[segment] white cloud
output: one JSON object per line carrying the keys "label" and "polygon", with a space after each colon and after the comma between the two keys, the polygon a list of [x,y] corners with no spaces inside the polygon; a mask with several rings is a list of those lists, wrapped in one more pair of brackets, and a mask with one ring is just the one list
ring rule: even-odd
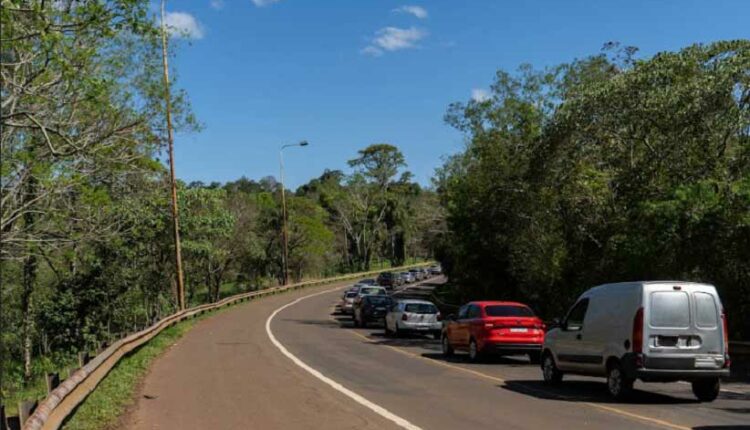
{"label": "white cloud", "polygon": [[210,5],[213,9],[218,10],[220,10],[224,8],[224,4],[225,5],[223,0],[212,0],[210,1]]}
{"label": "white cloud", "polygon": [[416,43],[427,36],[427,32],[423,30],[413,27],[406,29],[394,27],[386,27],[377,31],[370,44],[362,50],[362,53],[380,57],[386,51],[394,51],[418,47]]}
{"label": "white cloud", "polygon": [[489,100],[491,97],[490,93],[487,90],[483,89],[473,89],[471,93],[471,97],[473,101],[479,102],[483,102]]}
{"label": "white cloud", "polygon": [[253,4],[257,7],[262,7],[270,5],[279,1],[281,0],[251,0]]}
{"label": "white cloud", "polygon": [[405,13],[410,14],[420,19],[425,19],[428,17],[428,13],[426,9],[422,7],[413,5],[405,5],[395,9],[393,9],[393,12],[400,13]]}
{"label": "white cloud", "polygon": [[202,39],[204,36],[204,30],[202,25],[191,15],[185,12],[167,12],[165,20],[166,25],[170,34],[175,37],[194,39]]}

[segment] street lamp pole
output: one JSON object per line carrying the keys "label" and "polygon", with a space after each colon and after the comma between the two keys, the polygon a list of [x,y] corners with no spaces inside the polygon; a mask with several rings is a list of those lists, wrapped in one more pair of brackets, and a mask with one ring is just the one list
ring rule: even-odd
{"label": "street lamp pole", "polygon": [[308,141],[302,141],[296,144],[292,144],[282,145],[282,146],[279,152],[280,172],[281,191],[282,199],[282,243],[283,247],[282,260],[282,270],[283,272],[282,277],[283,285],[288,285],[288,244],[287,221],[287,210],[285,196],[284,176],[283,157],[283,150],[288,147],[293,147],[297,146],[302,147],[309,145]]}

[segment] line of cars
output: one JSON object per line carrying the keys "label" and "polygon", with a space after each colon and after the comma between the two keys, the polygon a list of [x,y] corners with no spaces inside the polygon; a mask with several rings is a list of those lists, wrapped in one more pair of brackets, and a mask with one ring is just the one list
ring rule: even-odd
{"label": "line of cars", "polygon": [[506,301],[474,301],[461,306],[457,313],[444,317],[432,302],[421,300],[393,300],[385,289],[376,296],[364,295],[354,310],[355,325],[363,327],[374,322],[383,322],[386,335],[410,333],[430,334],[441,341],[443,354],[448,357],[459,351],[466,351],[470,360],[477,361],[491,355],[527,355],[532,364],[540,365],[544,382],[551,385],[559,384],[567,374],[605,377],[608,391],[617,401],[631,397],[635,380],[646,382],[665,382],[686,381],[691,384],[694,395],[701,401],[709,402],[716,399],[720,391],[720,378],[729,375],[730,360],[726,315],[715,287],[707,284],[678,281],[656,281],[607,284],[595,287],[582,294],[562,319],[555,319],[547,325],[526,304]]}

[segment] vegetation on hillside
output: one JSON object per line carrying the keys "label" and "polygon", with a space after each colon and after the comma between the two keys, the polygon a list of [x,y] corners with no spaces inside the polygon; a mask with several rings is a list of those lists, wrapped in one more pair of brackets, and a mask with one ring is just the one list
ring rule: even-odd
{"label": "vegetation on hillside", "polygon": [[750,41],[742,40],[690,46],[677,52],[664,52],[647,59],[635,59],[636,49],[608,45],[602,54],[543,70],[522,66],[517,73],[497,72],[490,99],[451,105],[445,121],[465,133],[468,143],[465,151],[450,158],[438,171],[435,180],[450,231],[438,249],[439,259],[467,297],[520,299],[531,303],[546,317],[560,316],[580,292],[600,283],[648,279],[674,279],[712,282],[718,287],[728,312],[732,338],[750,338],[750,250]]}

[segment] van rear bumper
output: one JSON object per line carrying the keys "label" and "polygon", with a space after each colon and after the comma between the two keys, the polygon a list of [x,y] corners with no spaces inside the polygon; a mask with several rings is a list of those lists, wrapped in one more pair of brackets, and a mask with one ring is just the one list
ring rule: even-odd
{"label": "van rear bumper", "polygon": [[[701,379],[729,376],[729,369],[724,367],[708,368],[695,368],[695,357],[663,357],[643,356],[639,358],[634,353],[627,353],[622,359],[623,369],[629,378],[636,378],[646,381],[671,381],[682,380],[689,381]],[[721,365],[724,361],[719,361],[717,364]]]}
{"label": "van rear bumper", "polygon": [[679,380],[690,381],[702,379],[722,377],[728,377],[730,373],[728,369],[675,370],[652,369],[636,369],[636,377],[646,382],[651,381],[672,381]]}

